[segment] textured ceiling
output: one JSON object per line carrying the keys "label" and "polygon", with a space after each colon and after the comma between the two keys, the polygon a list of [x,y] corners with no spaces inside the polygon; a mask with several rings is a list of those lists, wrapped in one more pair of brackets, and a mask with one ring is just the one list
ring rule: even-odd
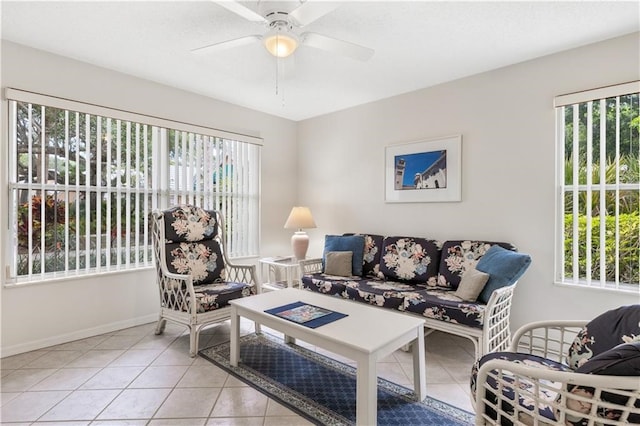
{"label": "textured ceiling", "polygon": [[[376,49],[370,61],[363,62],[306,46],[299,48],[292,57],[278,61],[267,53],[259,42],[235,48],[194,55],[190,50],[205,45],[253,34],[260,35],[266,31],[263,24],[249,22],[212,1],[168,1],[58,2],[2,1],[2,38],[22,44],[293,120],[305,119],[576,47],[640,30],[640,2],[458,2],[438,1],[339,2],[336,9],[308,25],[303,29]],[[299,2],[264,2],[241,2],[261,14],[273,9],[289,11],[299,6]]]}

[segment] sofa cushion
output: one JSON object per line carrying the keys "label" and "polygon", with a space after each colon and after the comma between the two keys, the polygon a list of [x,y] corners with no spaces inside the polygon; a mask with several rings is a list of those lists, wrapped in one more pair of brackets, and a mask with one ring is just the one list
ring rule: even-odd
{"label": "sofa cushion", "polygon": [[498,245],[506,249],[515,251],[515,248],[511,244],[500,242],[476,241],[464,240],[451,240],[443,242],[441,259],[439,264],[437,286],[456,290],[465,271],[471,267],[475,267],[479,259],[494,245]]}
{"label": "sofa cushion", "polygon": [[474,266],[466,269],[458,286],[454,294],[462,300],[470,302],[475,302],[489,279],[489,275],[476,269]]}
{"label": "sofa cushion", "polygon": [[363,279],[358,281],[350,281],[345,284],[345,292],[343,296],[349,299],[391,309],[401,309],[407,293],[415,291],[415,286],[409,283],[401,282]]}
{"label": "sofa cushion", "polygon": [[593,357],[607,351],[616,346],[623,343],[629,343],[640,338],[640,305],[627,305],[603,313],[592,320],[579,332],[567,353],[567,363],[572,369],[577,369]]}
{"label": "sofa cushion", "polygon": [[224,267],[224,262],[220,247],[216,240],[204,240],[199,242],[186,242],[166,244],[166,262],[168,271],[174,273],[188,275],[192,276],[194,285],[224,281],[226,278]]}
{"label": "sofa cushion", "polygon": [[524,273],[531,263],[531,259],[529,255],[505,249],[499,245],[493,245],[480,259],[476,265],[476,269],[489,274],[490,278],[478,298],[480,302],[487,303],[493,291],[499,288],[514,284]]}
{"label": "sofa cushion", "polygon": [[338,295],[341,297],[345,290],[345,284],[357,277],[344,277],[327,275],[323,273],[315,273],[313,274],[307,274],[302,276],[301,280],[302,288],[315,292],[330,295]]}
{"label": "sofa cushion", "polygon": [[325,274],[331,275],[342,276],[352,276],[352,264],[353,252],[349,251],[339,251],[333,252],[334,251],[326,253],[325,259]]}
{"label": "sofa cushion", "polygon": [[454,293],[454,291],[435,287],[427,287],[423,285],[417,285],[415,291],[406,293],[404,303],[401,309],[408,312],[416,313],[425,317],[452,323],[461,324],[476,328],[482,328],[484,321],[484,313],[487,306],[477,303],[462,302]]}
{"label": "sofa cushion", "polygon": [[323,271],[326,265],[326,254],[330,252],[341,251],[350,251],[353,253],[352,262],[352,275],[357,276],[362,276],[364,245],[364,237],[361,235],[348,235],[344,236],[336,235],[326,235],[323,256]]}
{"label": "sofa cushion", "polygon": [[216,235],[217,229],[217,225],[214,212],[205,210],[199,207],[188,205],[180,205],[164,211],[165,239],[167,243],[188,242],[192,242],[211,239]]}
{"label": "sofa cushion", "polygon": [[380,270],[387,279],[404,281],[421,282],[425,283],[430,279],[435,283],[439,261],[441,244],[438,241],[421,238],[405,237],[386,237],[383,242],[383,249],[380,264]]}
{"label": "sofa cushion", "polygon": [[363,270],[363,276],[380,278],[380,260],[382,252],[382,244],[385,237],[381,235],[369,234],[363,234],[364,238]]}

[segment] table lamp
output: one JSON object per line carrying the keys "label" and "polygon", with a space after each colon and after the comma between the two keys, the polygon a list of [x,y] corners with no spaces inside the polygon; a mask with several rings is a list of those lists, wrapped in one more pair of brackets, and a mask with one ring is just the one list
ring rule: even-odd
{"label": "table lamp", "polygon": [[297,229],[291,239],[292,248],[295,257],[299,260],[305,259],[307,250],[309,245],[309,237],[302,229],[311,228],[316,228],[316,224],[308,207],[296,207],[298,206],[292,208],[289,216],[284,226],[285,229]]}

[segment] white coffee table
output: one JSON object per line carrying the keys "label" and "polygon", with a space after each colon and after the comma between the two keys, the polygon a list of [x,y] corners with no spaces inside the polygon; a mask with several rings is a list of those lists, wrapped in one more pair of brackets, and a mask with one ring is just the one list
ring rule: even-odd
{"label": "white coffee table", "polygon": [[[284,333],[287,342],[297,338],[304,341],[353,360],[357,362],[356,415],[356,424],[361,425],[375,425],[377,418],[377,361],[388,355],[404,345],[412,342],[414,383],[415,393],[420,401],[426,397],[426,386],[423,320],[387,310],[308,291],[290,288],[279,291],[264,293],[231,301],[231,333],[230,364],[237,367],[239,360],[240,316]],[[264,312],[266,310],[298,301],[303,302],[349,315],[348,316],[314,329]]]}

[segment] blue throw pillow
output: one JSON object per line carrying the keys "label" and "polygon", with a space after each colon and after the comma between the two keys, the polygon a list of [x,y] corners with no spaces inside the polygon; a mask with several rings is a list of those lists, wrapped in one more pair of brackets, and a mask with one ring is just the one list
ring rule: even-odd
{"label": "blue throw pillow", "polygon": [[499,288],[511,285],[519,279],[530,265],[531,259],[529,255],[506,249],[498,245],[493,245],[480,259],[476,265],[476,269],[489,274],[490,278],[478,298],[481,303],[487,303],[493,291]]}
{"label": "blue throw pillow", "polygon": [[352,260],[352,274],[355,276],[361,276],[363,271],[364,238],[362,235],[344,236],[332,235],[325,235],[325,242],[323,254],[323,270],[324,268],[326,255],[330,252],[341,251],[350,251],[353,253]]}

